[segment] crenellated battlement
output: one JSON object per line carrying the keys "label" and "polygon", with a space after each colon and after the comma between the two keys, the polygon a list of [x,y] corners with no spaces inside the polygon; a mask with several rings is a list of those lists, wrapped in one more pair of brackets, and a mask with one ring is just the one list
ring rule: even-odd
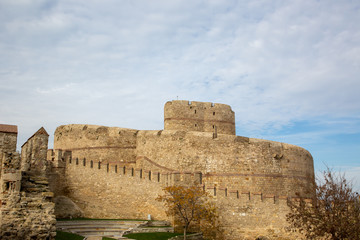
{"label": "crenellated battlement", "polygon": [[167,186],[181,185],[188,186],[197,186],[207,192],[216,199],[225,197],[226,199],[236,201],[259,202],[263,202],[277,204],[281,203],[286,204],[289,199],[298,199],[298,196],[277,195],[277,193],[271,194],[270,193],[245,191],[231,187],[218,186],[217,182],[204,181],[203,174],[202,172],[182,171],[154,171],[142,168],[130,167],[124,164],[110,163],[106,163],[96,160],[89,160],[85,158],[77,158],[73,159],[69,153],[64,160],[65,167],[74,171],[80,171],[84,174],[90,176],[94,174],[94,171],[102,174],[106,174],[106,179],[119,177],[123,181],[127,181],[130,179],[133,181],[141,181],[142,184],[149,182],[158,184],[161,189]]}
{"label": "crenellated battlement", "polygon": [[204,102],[200,102],[192,101],[194,102],[179,100],[174,100],[166,103],[164,109],[164,130],[178,130],[189,131],[212,132],[214,133],[235,135],[235,114],[229,105],[216,103]]}

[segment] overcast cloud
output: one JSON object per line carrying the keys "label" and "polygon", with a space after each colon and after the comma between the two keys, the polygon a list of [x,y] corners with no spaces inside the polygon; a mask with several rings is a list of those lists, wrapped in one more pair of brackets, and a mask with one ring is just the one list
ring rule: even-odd
{"label": "overcast cloud", "polygon": [[[344,166],[360,174],[359,156],[360,152],[360,5],[359,1],[202,1],[115,1],[108,0],[90,1],[60,0],[56,1],[34,0],[0,0],[0,123],[19,125],[19,145],[23,144],[34,132],[43,125],[51,136],[58,125],[72,123],[84,123],[144,129],[163,129],[163,106],[166,101],[178,99],[228,103],[236,113],[237,135],[270,139],[300,145],[310,150],[314,157],[316,167],[322,167],[322,162],[329,161],[332,166]],[[326,154],[337,150],[337,156],[347,155],[347,159],[334,159],[334,154]],[[350,142],[348,136],[355,140]]]}

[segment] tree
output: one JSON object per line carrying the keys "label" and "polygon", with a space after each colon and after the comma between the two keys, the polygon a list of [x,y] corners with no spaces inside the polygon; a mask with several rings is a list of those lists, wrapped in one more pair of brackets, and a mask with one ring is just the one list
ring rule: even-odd
{"label": "tree", "polygon": [[217,218],[216,208],[213,202],[212,203],[209,199],[208,193],[204,191],[200,188],[195,186],[188,187],[180,186],[169,186],[164,188],[165,194],[158,196],[157,200],[165,203],[166,209],[167,207],[166,214],[180,220],[182,224],[184,232],[184,240],[186,240],[186,235],[189,227],[191,223],[201,221],[215,225]]}
{"label": "tree", "polygon": [[288,202],[291,211],[286,217],[292,228],[297,228],[300,232],[304,233],[307,239],[313,239],[317,237],[324,237],[335,240],[342,239],[360,239],[360,210],[359,195],[353,191],[352,184],[348,182],[343,174],[336,174],[329,169],[323,172],[323,178],[321,181],[317,181],[315,193],[313,199],[305,199],[302,197],[297,201],[292,200]]}

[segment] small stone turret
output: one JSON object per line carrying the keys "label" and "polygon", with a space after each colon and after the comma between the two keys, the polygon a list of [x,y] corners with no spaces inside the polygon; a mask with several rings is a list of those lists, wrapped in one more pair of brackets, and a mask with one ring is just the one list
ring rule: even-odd
{"label": "small stone turret", "polygon": [[229,105],[216,103],[204,102],[193,102],[181,100],[174,100],[166,103],[164,109],[164,130],[179,130],[188,131],[211,132],[215,134],[226,134],[235,135],[235,114]]}
{"label": "small stone turret", "polygon": [[21,157],[22,161],[21,168],[22,171],[28,171],[30,170],[45,173],[46,167],[48,140],[49,135],[42,126],[38,131],[31,136],[21,147]]}

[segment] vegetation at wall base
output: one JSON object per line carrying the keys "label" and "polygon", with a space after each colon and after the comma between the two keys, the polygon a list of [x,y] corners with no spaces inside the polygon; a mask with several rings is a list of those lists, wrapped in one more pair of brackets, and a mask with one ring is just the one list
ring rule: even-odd
{"label": "vegetation at wall base", "polygon": [[183,234],[175,233],[174,233],[156,232],[152,233],[134,233],[126,235],[124,236],[131,239],[144,240],[166,240],[172,237],[178,236]]}
{"label": "vegetation at wall base", "polygon": [[84,238],[85,237],[76,234],[65,232],[60,231],[56,231],[56,236],[55,240],[83,240]]}
{"label": "vegetation at wall base", "polygon": [[164,202],[166,209],[166,214],[176,219],[175,224],[182,226],[184,233],[184,240],[186,240],[186,236],[191,223],[197,223],[204,234],[210,239],[221,239],[219,235],[220,231],[212,231],[214,230],[218,230],[218,220],[217,209],[211,200],[209,194],[200,187],[196,186],[168,186],[163,189],[165,193],[164,195],[158,195],[157,201]]}
{"label": "vegetation at wall base", "polygon": [[326,239],[338,240],[343,239],[360,239],[360,202],[359,195],[353,191],[352,185],[348,182],[343,174],[337,174],[328,169],[323,172],[323,179],[317,181],[315,196],[311,199],[305,200],[307,199],[301,198],[297,201],[289,201],[288,204],[291,210],[291,212],[287,215],[287,219],[291,226],[293,228],[297,229],[306,236],[307,239],[312,239],[320,237],[326,237]]}

